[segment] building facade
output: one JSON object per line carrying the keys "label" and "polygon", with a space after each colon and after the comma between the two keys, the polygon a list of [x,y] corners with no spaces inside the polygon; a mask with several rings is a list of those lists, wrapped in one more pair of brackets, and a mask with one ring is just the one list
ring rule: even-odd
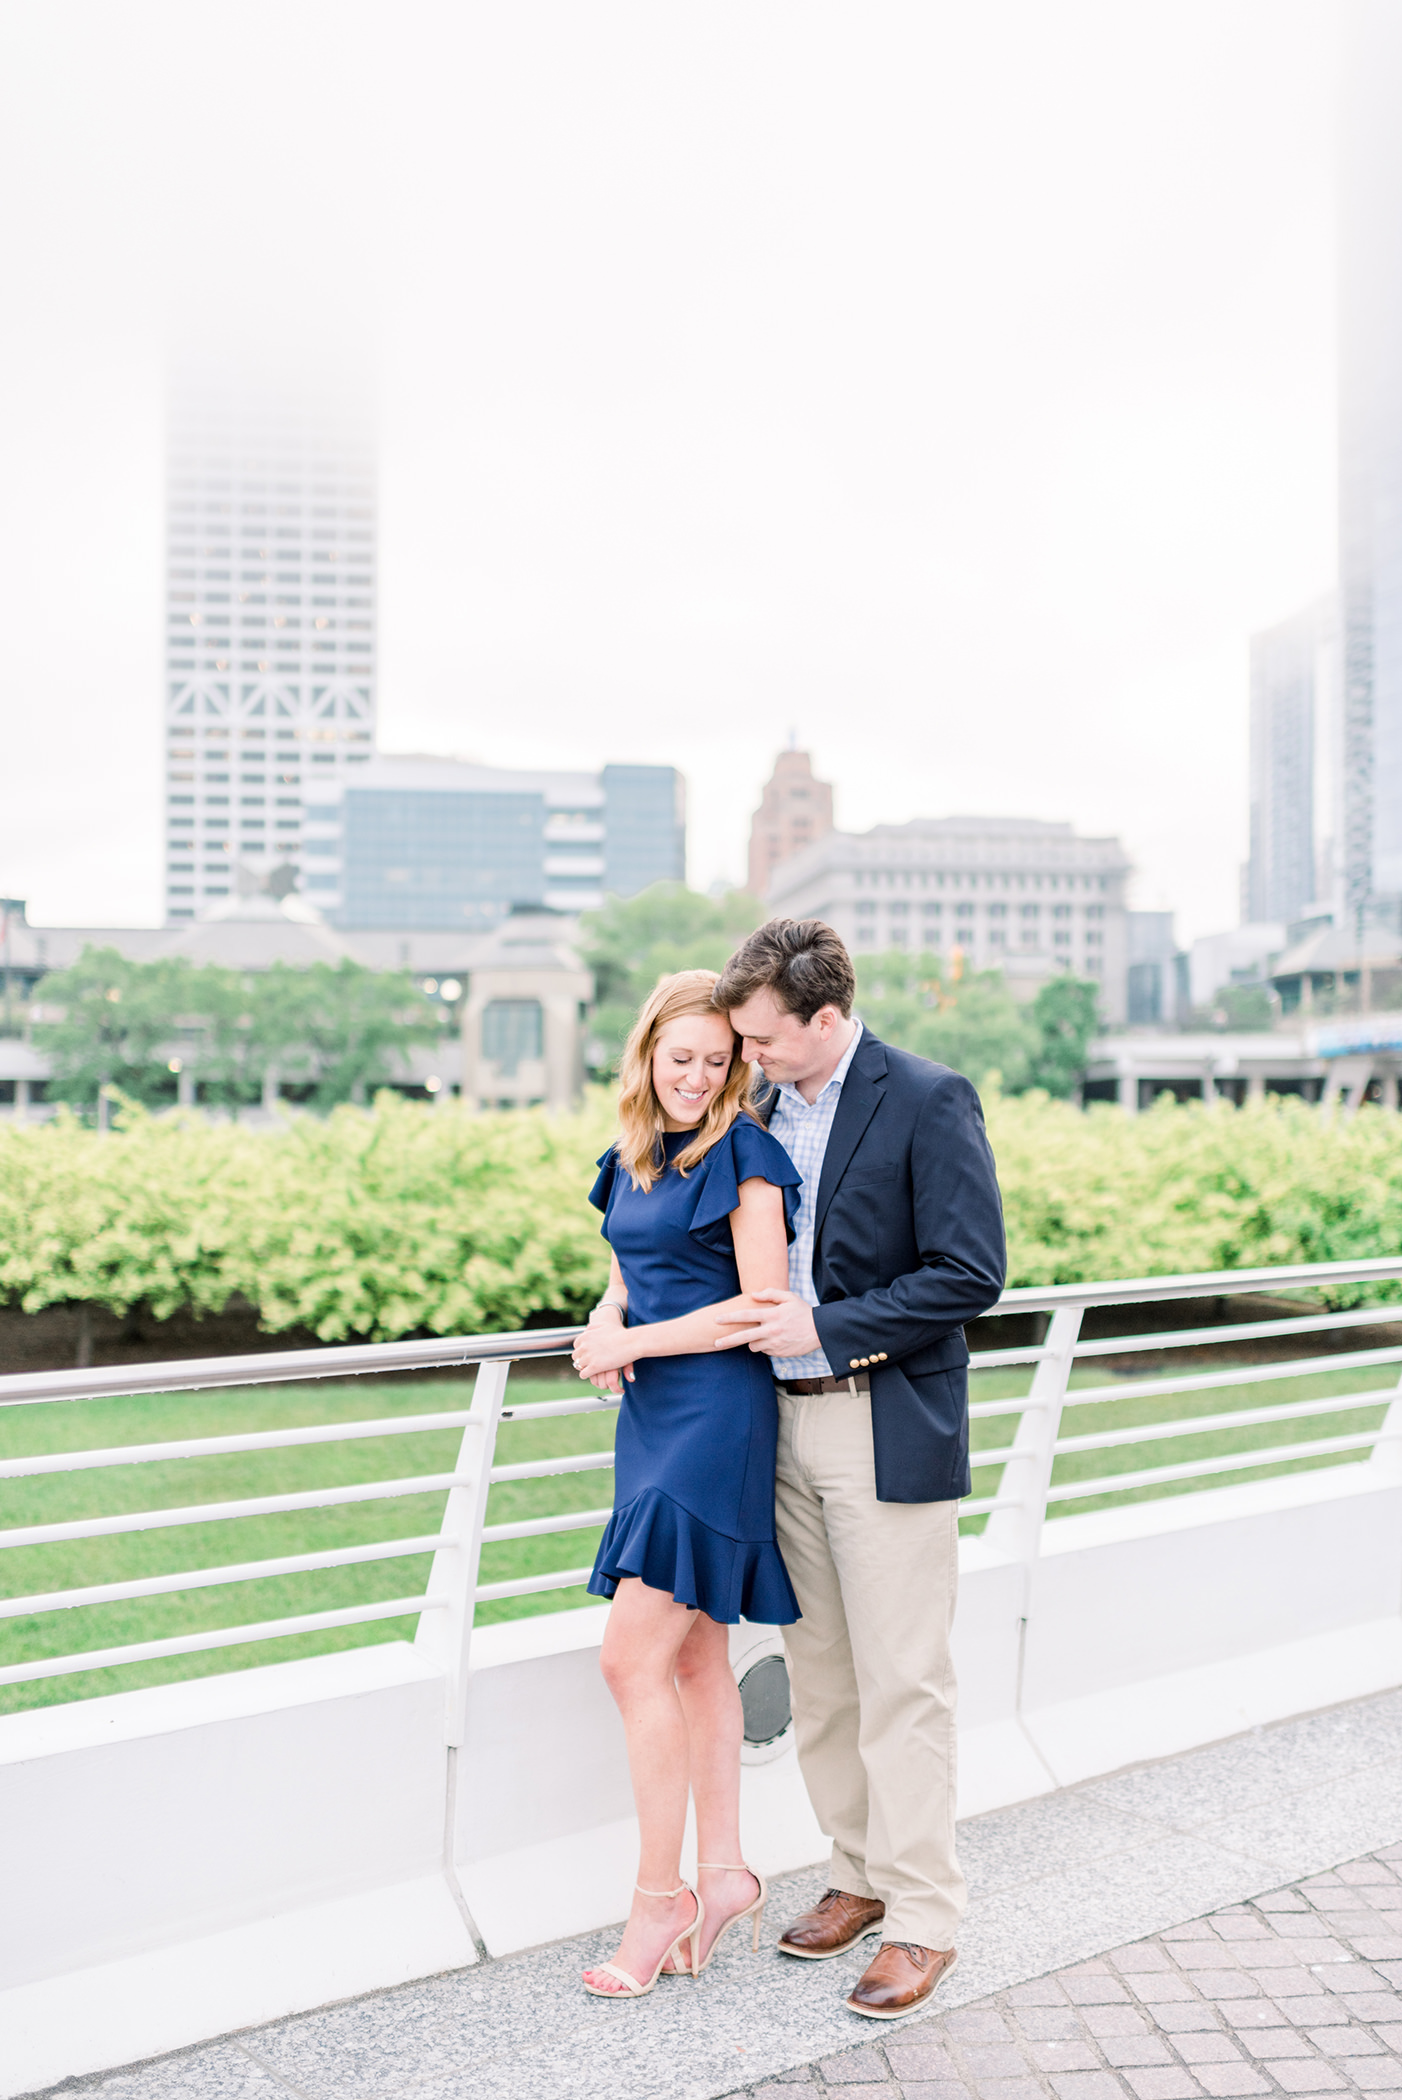
{"label": "building facade", "polygon": [[810,753],[792,748],[779,753],[772,775],[762,791],[761,806],[752,819],[748,858],[747,886],[752,896],[765,897],[774,869],[833,830],[833,796],[831,786],[814,777]]}
{"label": "building facade", "polygon": [[1161,1029],[1181,1026],[1188,1018],[1190,997],[1187,955],[1178,949],[1172,911],[1131,911],[1126,914],[1126,1019],[1129,1027]]}
{"label": "building facade", "polygon": [[172,387],[168,426],[165,729],[165,905],[167,921],[189,920],[234,890],[238,869],[295,888],[302,871],[304,797],[310,785],[350,777],[371,758],[375,738],[377,493],[375,455],[367,411],[354,400],[337,401],[333,388],[190,375]]}
{"label": "building facade", "polygon": [[369,928],[491,929],[515,910],[540,909],[574,913],[601,906],[607,894],[629,896],[659,880],[683,880],[685,861],[684,782],[672,768],[607,766],[598,773],[514,771],[431,757],[386,756],[307,784],[301,887],[337,926]]}
{"label": "building facade", "polygon": [[1335,601],[1331,595],[1290,619],[1252,637],[1250,707],[1250,845],[1243,900],[1245,924],[1297,920],[1316,899],[1328,894],[1332,873],[1319,862],[1329,857],[1330,823],[1328,769],[1320,762],[1327,752],[1331,714],[1332,661],[1336,636]]}
{"label": "building facade", "polygon": [[1340,125],[1339,474],[1339,555],[1343,664],[1342,739],[1342,902],[1355,934],[1370,920],[1402,925],[1402,392],[1396,380],[1402,365],[1402,129],[1396,114],[1402,75],[1402,14],[1390,0],[1353,0],[1346,13],[1343,120]]}
{"label": "building facade", "polygon": [[1131,866],[1117,838],[1080,838],[1069,824],[1012,818],[952,817],[878,826],[861,835],[835,832],[779,865],[770,880],[767,900],[774,915],[820,918],[832,925],[855,955],[897,947],[961,957],[964,969],[1002,969],[1014,991],[1030,995],[1047,976],[1064,969],[1101,982],[1104,1016],[1111,1025],[1125,1021],[1127,956],[1125,889]]}

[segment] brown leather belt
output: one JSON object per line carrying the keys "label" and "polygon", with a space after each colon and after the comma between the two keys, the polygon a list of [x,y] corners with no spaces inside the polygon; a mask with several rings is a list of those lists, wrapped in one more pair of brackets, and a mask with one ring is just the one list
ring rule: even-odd
{"label": "brown leather belt", "polygon": [[786,1380],[776,1380],[776,1391],[787,1396],[806,1396],[841,1392],[870,1393],[870,1380],[866,1371],[845,1377],[827,1377]]}

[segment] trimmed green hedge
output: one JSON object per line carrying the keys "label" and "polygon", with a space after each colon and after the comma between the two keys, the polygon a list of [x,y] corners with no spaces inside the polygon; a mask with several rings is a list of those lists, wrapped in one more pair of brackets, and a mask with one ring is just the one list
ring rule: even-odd
{"label": "trimmed green hedge", "polygon": [[[539,1312],[581,1316],[603,1285],[608,1257],[586,1195],[612,1127],[611,1102],[600,1091],[574,1116],[433,1111],[383,1095],[371,1112],[342,1107],[324,1121],[298,1115],[274,1132],[130,1110],[110,1135],[91,1132],[66,1115],[49,1124],[0,1130],[0,1300],[32,1312],[57,1302],[88,1302],[122,1315],[139,1304],[161,1319],[181,1309],[217,1313],[237,1294],[256,1304],[269,1332],[306,1326],[325,1341],[517,1328]],[[1297,1101],[1244,1108],[1163,1105],[1136,1119],[1106,1107],[1087,1113],[1035,1094],[987,1102],[1008,1216],[1011,1283],[1037,1284],[1402,1253],[1402,1119],[1373,1109],[1333,1123]]]}

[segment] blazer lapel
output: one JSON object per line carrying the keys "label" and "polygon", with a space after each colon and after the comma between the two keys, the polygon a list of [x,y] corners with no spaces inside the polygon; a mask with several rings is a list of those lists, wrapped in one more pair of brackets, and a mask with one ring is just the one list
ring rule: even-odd
{"label": "blazer lapel", "polygon": [[824,1156],[815,1209],[815,1247],[830,1202],[870,1120],[882,1098],[886,1071],[884,1048],[878,1040],[865,1031],[846,1078]]}

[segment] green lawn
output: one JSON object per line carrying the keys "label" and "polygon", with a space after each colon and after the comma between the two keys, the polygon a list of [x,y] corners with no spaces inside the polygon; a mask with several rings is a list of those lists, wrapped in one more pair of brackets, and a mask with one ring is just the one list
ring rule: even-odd
{"label": "green lawn", "polygon": [[[348,1380],[14,1408],[0,1412],[0,1457],[80,1450],[268,1428],[457,1410],[469,1404],[473,1377],[436,1374],[389,1383]],[[235,1454],[0,1483],[0,1530],[143,1508],[177,1507],[452,1469],[461,1431],[453,1429],[260,1453]],[[0,1595],[11,1597],[380,1540],[431,1535],[439,1525],[444,1497],[439,1492],[322,1511],[286,1513],[0,1552]],[[428,1555],[0,1620],[0,1665],[415,1594],[426,1584]],[[0,1687],[0,1713],[413,1635],[415,1618],[407,1617]],[[1376,1426],[1384,1409],[1378,1403],[1330,1417],[1270,1424],[1073,1455],[1058,1461],[1054,1481],[1089,1479],[1231,1451],[1262,1449],[1261,1465],[1225,1477],[1239,1482],[1311,1465],[1351,1462],[1356,1454],[1272,1464],[1269,1447]],[[1146,1394],[1065,1411],[1065,1435],[1381,1388],[1389,1384],[1389,1366],[1159,1398]],[[613,1484],[611,1471],[500,1484],[491,1491],[489,1524],[609,1505]],[[611,1448],[615,1416],[611,1413],[503,1423],[497,1453],[500,1463]],[[480,1579],[489,1582],[589,1564],[600,1533],[591,1529],[485,1547]],[[592,1601],[580,1587],[485,1604],[479,1624],[573,1607]],[[977,1454],[1011,1442],[1016,1415],[974,1423],[975,1494],[994,1493],[1001,1468],[977,1466]],[[513,1376],[508,1398],[522,1405],[585,1391],[567,1376]],[[1067,1515],[1194,1487],[1192,1482],[1096,1495],[1060,1507]],[[974,1398],[1018,1397],[1027,1391],[1028,1370],[978,1373]],[[1077,1371],[1072,1389],[1111,1382],[1102,1362]],[[1184,1370],[1208,1370],[1209,1351],[1194,1351]]]}

